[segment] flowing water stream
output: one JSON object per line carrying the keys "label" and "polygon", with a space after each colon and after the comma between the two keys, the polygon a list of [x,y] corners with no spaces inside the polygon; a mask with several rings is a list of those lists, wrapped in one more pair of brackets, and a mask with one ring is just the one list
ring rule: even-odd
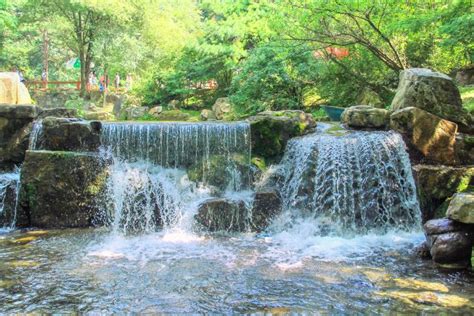
{"label": "flowing water stream", "polygon": [[[418,206],[409,161],[400,135],[389,132],[366,133],[324,130],[290,141],[280,165],[272,167],[262,177],[257,187],[276,186],[282,195],[284,208],[267,230],[258,234],[250,232],[234,233],[224,232],[210,233],[195,224],[194,216],[201,202],[214,197],[244,200],[250,205],[254,195],[247,169],[250,158],[250,132],[248,123],[223,124],[219,123],[193,124],[132,124],[104,123],[102,154],[112,160],[107,196],[110,208],[106,210],[109,227],[91,229],[52,231],[18,231],[0,235],[0,311],[7,313],[21,312],[78,312],[101,313],[147,312],[180,313],[280,313],[303,312],[339,314],[386,314],[388,310],[406,313],[424,312],[458,314],[471,313],[474,307],[473,275],[469,272],[441,272],[433,268],[430,261],[421,261],[411,250],[425,238],[421,232]],[[225,174],[224,180],[214,178],[215,167]],[[215,165],[215,156],[222,165]]]}

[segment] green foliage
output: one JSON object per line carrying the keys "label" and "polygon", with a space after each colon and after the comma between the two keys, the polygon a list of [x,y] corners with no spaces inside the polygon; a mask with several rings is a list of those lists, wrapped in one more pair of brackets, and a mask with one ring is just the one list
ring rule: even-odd
{"label": "green foliage", "polygon": [[[350,106],[358,103],[363,93],[368,91],[380,99],[382,104],[389,104],[397,84],[399,70],[409,67],[426,67],[447,73],[473,63],[474,55],[474,16],[472,3],[468,0],[440,1],[322,1],[308,0],[294,1],[282,0],[240,1],[146,0],[2,0],[0,4],[0,64],[3,71],[19,66],[27,79],[39,79],[44,65],[44,43],[48,39],[49,80],[86,80],[89,71],[95,71],[98,76],[108,73],[112,83],[115,73],[120,74],[123,86],[126,74],[131,73],[134,79],[132,92],[146,105],[166,105],[177,99],[180,109],[197,110],[211,107],[218,97],[230,97],[235,107],[233,112],[237,118],[263,110],[302,109],[313,111],[322,103],[340,106]],[[81,58],[82,70],[65,68],[65,62],[72,58]],[[332,49],[347,49],[348,56],[335,56]],[[465,101],[465,107],[472,111],[472,101]]]}

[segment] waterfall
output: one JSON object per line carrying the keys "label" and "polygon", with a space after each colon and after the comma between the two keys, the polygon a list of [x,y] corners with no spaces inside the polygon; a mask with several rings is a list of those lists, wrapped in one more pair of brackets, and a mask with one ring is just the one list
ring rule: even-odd
{"label": "waterfall", "polygon": [[40,139],[42,135],[43,127],[43,123],[41,119],[40,119],[36,121],[35,121],[29,138],[29,142],[28,149],[30,150],[34,150],[39,149],[38,146],[38,142]]}
{"label": "waterfall", "polygon": [[20,171],[21,170],[17,169],[12,172],[0,173],[0,229],[10,229],[14,227],[16,222],[17,210],[17,204],[19,191],[20,181]]}
{"label": "waterfall", "polygon": [[114,231],[129,232],[155,231],[159,226],[191,228],[194,222],[193,217],[196,212],[200,202],[210,197],[247,189],[250,184],[250,129],[248,123],[238,122],[236,123],[103,123],[101,138],[102,153],[112,158],[111,174],[108,185],[108,200],[112,210],[107,216]]}
{"label": "waterfall", "polygon": [[311,222],[316,228],[318,234],[327,235],[346,235],[352,233],[366,233],[372,231],[382,232],[392,229],[408,230],[420,227],[420,214],[410,162],[401,136],[394,132],[352,132],[339,136],[318,132],[310,135],[290,140],[280,166],[275,170],[275,177],[283,198],[285,212],[274,224],[272,229],[279,231],[286,229],[298,222]]}

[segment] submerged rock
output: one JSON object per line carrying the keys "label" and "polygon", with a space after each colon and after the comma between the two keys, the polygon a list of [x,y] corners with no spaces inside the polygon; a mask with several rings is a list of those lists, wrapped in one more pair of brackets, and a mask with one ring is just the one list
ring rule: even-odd
{"label": "submerged rock", "polygon": [[462,193],[457,193],[453,198],[449,204],[446,215],[449,218],[456,221],[468,224],[474,224],[474,192],[464,192]]}
{"label": "submerged rock", "polygon": [[342,115],[342,122],[346,124],[350,127],[357,128],[378,128],[383,129],[388,125],[390,112],[384,109],[376,108],[366,105],[357,105],[345,109]]}
{"label": "submerged rock", "polygon": [[443,119],[418,108],[412,107],[407,107],[392,113],[390,117],[390,128],[403,134],[408,141],[409,145],[414,147],[418,151],[427,159],[430,161],[442,163],[450,165],[455,164],[456,160],[455,151],[455,138],[457,131],[457,124]]}
{"label": "submerged rock", "polygon": [[312,116],[302,111],[265,111],[249,118],[251,132],[252,150],[252,154],[268,159],[273,160],[278,159],[283,153],[287,143],[290,138],[303,135],[308,133],[317,125]]}
{"label": "submerged rock", "polygon": [[0,165],[9,165],[18,164],[23,161],[28,145],[29,136],[32,128],[32,122],[37,117],[39,110],[36,106],[30,105],[0,105]]}
{"label": "submerged rock", "polygon": [[417,186],[418,196],[422,212],[423,223],[436,216],[440,217],[444,216],[447,206],[443,205],[448,199],[456,193],[464,190],[470,185],[474,184],[474,167],[451,167],[439,165],[424,165],[421,164],[413,166],[414,177]]}
{"label": "submerged rock", "polygon": [[39,143],[42,149],[50,150],[71,151],[97,151],[100,145],[100,137],[101,123],[97,121],[85,121],[80,119],[68,118],[58,118],[48,117],[43,120],[43,126],[40,143]]}
{"label": "submerged rock", "polygon": [[19,212],[29,220],[29,226],[49,228],[86,227],[93,224],[101,209],[99,202],[106,185],[107,173],[106,162],[99,156],[94,154],[54,151],[27,151],[26,158],[22,168]]}
{"label": "submerged rock", "polygon": [[444,119],[449,120],[458,124],[461,131],[472,132],[474,129],[473,120],[470,114],[463,108],[459,90],[450,77],[444,74],[427,69],[420,68],[406,69],[400,73],[400,79],[398,89],[391,106],[395,111],[409,107],[415,107],[431,113]]}

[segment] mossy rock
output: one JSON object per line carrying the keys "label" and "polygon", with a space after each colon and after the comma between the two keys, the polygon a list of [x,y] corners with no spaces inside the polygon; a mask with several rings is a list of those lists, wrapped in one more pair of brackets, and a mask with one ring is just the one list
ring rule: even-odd
{"label": "mossy rock", "polygon": [[413,170],[417,188],[424,223],[426,221],[445,214],[449,200],[454,194],[468,190],[474,183],[474,167],[470,166],[458,167],[451,167],[439,165],[420,165],[413,166]]}
{"label": "mossy rock", "polygon": [[275,160],[282,156],[287,143],[290,138],[303,135],[311,131],[316,125],[316,123],[311,115],[301,111],[265,111],[248,119],[251,127],[252,149],[252,153],[266,159]]}
{"label": "mossy rock", "polygon": [[22,168],[19,210],[20,226],[32,226],[46,228],[86,227],[94,224],[94,220],[99,214],[102,209],[100,202],[102,195],[105,190],[108,175],[107,162],[98,155],[90,153],[83,153],[59,151],[28,151]]}

